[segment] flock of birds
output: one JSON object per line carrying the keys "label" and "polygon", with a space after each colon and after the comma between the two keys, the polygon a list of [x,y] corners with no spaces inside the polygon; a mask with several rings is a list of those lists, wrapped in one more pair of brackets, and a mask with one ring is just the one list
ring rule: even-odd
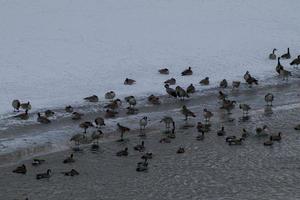
{"label": "flock of birds", "polygon": [[[114,118],[118,113],[118,109],[122,104],[121,99],[115,99],[116,95],[114,91],[110,91],[105,94],[105,98],[110,101],[105,107],[105,117],[98,117],[93,121],[85,121],[80,123],[79,127],[83,129],[83,133],[75,134],[70,140],[75,142],[74,151],[80,150],[79,145],[87,141],[92,142],[92,150],[96,150],[100,147],[98,141],[103,137],[103,133],[100,127],[105,126],[105,122],[104,118]],[[191,94],[196,93],[196,89],[192,83],[185,89],[179,86],[174,89],[170,86],[176,84],[176,78],[171,78],[164,82],[165,89],[170,98],[172,97],[181,99],[182,101],[186,98],[190,98]],[[199,133],[195,139],[200,141],[205,139],[205,134],[211,131],[211,125],[210,120],[215,114],[207,109],[203,109],[204,122],[198,122],[196,128]],[[175,122],[171,116],[164,116],[160,122],[165,124],[165,136],[158,141],[161,143],[169,143],[176,137],[175,130]],[[280,62],[280,59],[291,59],[289,48],[286,53],[277,58],[275,48],[269,56],[269,59],[278,61],[275,71],[286,81],[291,74]],[[257,127],[255,131],[257,136],[269,138],[262,145],[269,146],[273,145],[275,141],[280,141],[282,137],[281,131],[276,134],[272,133],[265,124],[263,127]],[[217,136],[226,136],[225,141],[230,145],[242,145],[243,143],[250,134],[246,129],[243,128],[241,138],[234,135],[227,136],[224,125],[217,132]],[[146,152],[144,141],[133,147],[135,151],[144,152],[141,157],[142,161],[137,163],[136,171],[140,172],[148,170],[148,161],[153,156],[151,152]],[[22,103],[18,100],[13,100],[12,105],[15,111],[25,110],[24,112],[15,116],[17,118],[26,121],[29,117],[28,111],[32,109],[30,102]],[[220,90],[218,96],[221,105],[220,109],[226,110],[229,115],[236,106],[236,101],[228,99],[228,95]],[[138,103],[134,96],[129,96],[124,99],[128,103],[127,114],[136,114],[139,110],[134,106]],[[51,123],[50,117],[56,114],[52,111],[47,109],[44,114],[38,113],[37,121],[43,124],[47,124]],[[85,113],[76,112],[72,106],[66,106],[64,110],[72,115],[71,120],[81,120]],[[254,85],[258,85],[258,80],[247,71],[243,77],[246,83],[250,88]],[[117,128],[120,134],[119,143],[128,140],[124,138],[125,133],[131,129],[117,122]],[[196,114],[184,105],[181,107],[181,114],[185,117],[186,123],[191,117],[195,118]],[[242,120],[249,120],[249,111],[252,109],[250,105],[241,103],[238,107],[242,110],[243,115]],[[139,122],[141,136],[145,136],[145,130],[149,121],[145,115]],[[161,104],[160,97],[151,94],[148,98],[148,102],[154,105]],[[265,105],[271,107],[275,96],[271,93],[267,93],[264,99],[267,105]],[[36,175],[36,179],[47,179],[51,177],[51,169],[48,169],[47,172]],[[14,173],[26,174],[27,169],[24,164],[13,170]],[[117,152],[115,156],[129,156],[129,151],[127,147]],[[62,173],[66,176],[75,176],[80,174],[77,170],[73,169]],[[89,102],[99,102],[98,96],[93,95],[83,99]],[[192,68],[189,67],[180,73],[183,76],[189,76],[193,74]],[[46,161],[42,159],[34,159],[31,165],[36,166],[43,164]],[[220,88],[227,88],[229,85],[226,78],[219,83]],[[232,89],[237,90],[242,82],[239,81],[232,81]],[[75,160],[72,154],[63,161],[63,163],[74,163]],[[134,79],[125,78],[124,85],[131,85],[136,83]],[[297,67],[300,63],[300,55],[289,64]],[[209,85],[210,82],[209,77],[206,77],[198,83],[202,85]],[[169,69],[164,68],[157,71],[163,75],[169,75]],[[95,128],[90,137],[87,134],[87,130],[94,127]],[[178,154],[184,153],[185,149],[181,146],[177,151]],[[295,127],[296,130],[300,130],[300,124]]]}

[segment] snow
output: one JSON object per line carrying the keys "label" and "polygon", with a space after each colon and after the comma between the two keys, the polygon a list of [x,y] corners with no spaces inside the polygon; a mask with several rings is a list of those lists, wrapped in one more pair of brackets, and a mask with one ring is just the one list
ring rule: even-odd
{"label": "snow", "polygon": [[[285,1],[281,0],[268,1],[264,0],[254,0],[250,1],[238,0],[175,0],[171,1],[165,0],[88,0],[84,1],[66,0],[37,1],[32,0],[0,0],[0,115],[11,111],[11,100],[18,99],[25,101],[30,100],[34,109],[59,106],[81,102],[83,97],[95,94],[103,98],[106,91],[113,90],[119,95],[129,94],[142,96],[151,93],[164,93],[163,81],[171,77],[175,77],[180,85],[186,86],[193,82],[199,89],[204,88],[197,83],[203,78],[209,76],[214,86],[224,78],[231,80],[241,79],[246,70],[262,79],[266,76],[273,74],[276,62],[268,60],[268,55],[275,46],[281,55],[290,46],[292,56],[300,55],[300,30],[299,15],[300,3],[296,0]],[[194,75],[189,77],[181,77],[179,73],[190,65],[194,71]],[[136,79],[138,84],[131,86],[124,86],[123,82],[126,77]],[[157,69],[167,66],[171,72],[169,76],[159,75]],[[286,67],[287,62],[283,62]]]}

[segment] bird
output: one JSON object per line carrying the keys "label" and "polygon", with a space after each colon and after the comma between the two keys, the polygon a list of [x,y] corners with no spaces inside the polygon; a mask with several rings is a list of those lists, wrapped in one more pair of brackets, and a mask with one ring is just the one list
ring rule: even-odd
{"label": "bird", "polygon": [[232,100],[233,101],[229,100],[225,100],[227,99],[223,100],[222,104],[223,105],[219,108],[222,109],[226,110],[228,114],[231,114],[231,112],[235,107],[236,101]]}
{"label": "bird", "polygon": [[238,138],[240,139],[234,138],[236,139],[232,139],[228,141],[229,145],[241,145],[243,140],[245,139],[243,138]]}
{"label": "bird", "polygon": [[70,140],[70,141],[74,141],[76,148],[76,150],[79,150],[79,146],[80,142],[81,142],[85,139],[84,135],[80,134],[76,134],[72,136]]}
{"label": "bird", "polygon": [[249,72],[250,71],[247,71],[244,76],[244,78],[246,82],[249,86],[250,87],[251,87],[253,83],[257,85],[258,85],[258,80],[251,76]]}
{"label": "bird", "polygon": [[116,156],[120,156],[118,157],[124,156],[128,156],[129,152],[128,154],[128,148],[126,147],[125,149],[120,151],[116,153]]}
{"label": "bird", "polygon": [[269,140],[264,142],[264,144],[263,142],[264,146],[272,146],[273,144],[273,140],[271,136],[270,136]]}
{"label": "bird", "polygon": [[12,171],[13,173],[26,174],[27,173],[27,169],[25,165],[23,163],[22,165],[17,167],[17,168]]}
{"label": "bird", "polygon": [[296,65],[298,69],[298,65],[300,64],[300,55],[298,55],[298,57],[291,62],[290,65]]}
{"label": "bird", "polygon": [[288,81],[288,77],[293,75],[292,74],[290,71],[283,69],[281,69],[280,72],[280,76],[282,76],[283,80],[284,80]]}
{"label": "bird", "polygon": [[115,111],[110,109],[106,109],[105,113],[105,117],[108,118],[114,118],[116,114],[117,114],[119,113]]}
{"label": "bird", "polygon": [[247,132],[247,131],[244,127],[242,130],[242,138],[247,138],[249,136],[249,132]]}
{"label": "bird", "polygon": [[75,176],[79,175],[79,172],[77,170],[73,169],[69,170],[71,171],[64,172],[60,172],[66,176]]}
{"label": "bird", "polygon": [[189,97],[188,93],[182,88],[183,87],[177,86],[175,89],[177,96],[181,98],[181,100],[184,100],[185,97],[189,98]]}
{"label": "bird", "polygon": [[28,120],[29,118],[28,110],[25,110],[25,112],[17,115],[13,117],[16,118],[23,120]]}
{"label": "bird", "polygon": [[274,60],[276,59],[276,56],[275,51],[278,49],[274,48],[271,54],[269,54],[269,59]]}
{"label": "bird", "polygon": [[198,132],[209,132],[210,130],[210,125],[208,124],[204,124],[200,122],[197,123],[197,127],[196,127]]}
{"label": "bird", "polygon": [[85,115],[82,113],[77,112],[73,112],[72,115],[71,119],[74,120],[80,120],[82,117],[83,116]]}
{"label": "bird", "polygon": [[203,115],[206,122],[209,122],[211,117],[213,117],[213,113],[210,111],[209,111],[205,108],[203,111]]}
{"label": "bird", "polygon": [[69,113],[72,113],[74,109],[73,108],[71,105],[69,105],[65,107],[65,111]]}
{"label": "bird", "polygon": [[15,109],[13,110],[18,112],[20,108],[21,104],[19,100],[16,99],[12,101],[12,107]]}
{"label": "bird", "polygon": [[220,131],[219,129],[217,132],[218,137],[219,136],[223,136],[227,134],[226,133],[224,126],[222,126]]}
{"label": "bird", "polygon": [[179,154],[185,153],[185,149],[183,147],[179,147],[179,148],[176,153]]}
{"label": "bird", "polygon": [[274,99],[274,95],[271,93],[267,93],[265,96],[265,102],[267,103],[268,107],[269,105],[272,106],[272,103]]}
{"label": "bird", "polygon": [[139,122],[140,128],[140,130],[145,130],[145,126],[146,127],[148,123],[148,119],[145,115],[142,119],[141,118]]}
{"label": "bird", "polygon": [[188,94],[196,93],[195,92],[195,88],[193,84],[191,84],[187,87],[186,92]]}
{"label": "bird", "polygon": [[31,110],[32,106],[31,108],[31,105],[29,101],[26,103],[21,103],[20,106],[22,109],[27,110]]}
{"label": "bird", "polygon": [[239,106],[240,110],[241,108],[243,112],[243,116],[247,116],[249,111],[251,108],[248,104],[240,104]]}
{"label": "bird", "polygon": [[98,129],[99,130],[94,131],[91,136],[92,140],[97,142],[95,143],[94,144],[94,145],[98,145],[99,143],[99,138],[100,140],[103,136],[103,132],[102,131]]}
{"label": "bird", "polygon": [[280,132],[276,135],[271,135],[272,141],[280,141],[281,139],[281,134],[283,133]]}
{"label": "bird", "polygon": [[86,97],[83,99],[89,102],[98,102],[99,101],[98,96],[94,95],[88,97]]}
{"label": "bird", "polygon": [[43,116],[42,117],[40,113],[37,113],[38,116],[37,121],[38,122],[44,124],[48,124],[52,122],[47,118],[48,117]]}
{"label": "bird", "polygon": [[159,97],[152,94],[148,97],[148,102],[149,102],[154,105],[158,105],[161,104]]}
{"label": "bird", "polygon": [[152,159],[153,158],[153,154],[150,152],[148,152],[146,153],[141,156],[141,159],[145,159],[143,160],[148,159]]}
{"label": "bird", "polygon": [[176,79],[175,78],[171,78],[167,80],[163,83],[166,84],[171,85],[175,85],[176,83]]}
{"label": "bird", "polygon": [[148,163],[146,159],[144,162],[138,162],[137,165],[136,171],[139,172],[144,172],[148,171]]}
{"label": "bird", "polygon": [[202,131],[201,130],[201,134],[197,135],[196,138],[197,141],[200,141],[204,140],[204,133],[206,132]]}
{"label": "bird", "polygon": [[134,107],[137,103],[137,102],[134,96],[127,96],[126,98],[125,96],[125,100],[129,105],[129,107]]}
{"label": "bird", "polygon": [[46,110],[45,112],[45,116],[48,117],[50,117],[54,115],[56,113],[54,111],[50,110]]}
{"label": "bird", "polygon": [[157,71],[161,74],[168,75],[169,74],[169,70],[166,68],[162,68],[164,69],[160,69]]}
{"label": "bird", "polygon": [[105,94],[105,99],[110,99],[111,100],[112,98],[113,100],[116,95],[114,91],[110,91],[106,93]]}
{"label": "bird", "polygon": [[258,127],[254,130],[256,131],[256,136],[265,137],[263,136],[268,136],[269,134],[269,130],[267,126],[267,125],[262,126],[264,127]]}
{"label": "bird", "polygon": [[238,89],[240,85],[240,81],[233,81],[232,84],[232,89],[236,89],[234,88]]}
{"label": "bird", "polygon": [[34,166],[38,166],[45,162],[45,160],[44,159],[40,159],[34,158],[36,159],[33,159],[32,165]]}
{"label": "bird", "polygon": [[72,163],[76,162],[75,161],[74,157],[73,159],[74,155],[72,153],[70,156],[63,160],[64,165],[65,164]]}
{"label": "bird", "polygon": [[237,137],[234,135],[230,135],[232,136],[227,136],[225,139],[226,142],[229,142],[236,139]]}
{"label": "bird", "polygon": [[209,85],[209,77],[206,77],[199,82],[201,85]]}
{"label": "bird", "polygon": [[172,87],[171,89],[168,84],[165,84],[165,86],[167,94],[169,94],[169,97],[173,96],[173,97],[177,98],[177,94],[176,89],[175,91]]}
{"label": "bird", "polygon": [[144,141],[142,141],[141,144],[139,144],[135,146],[134,145],[134,150],[141,152],[143,152],[145,150]]}
{"label": "bird", "polygon": [[182,76],[191,75],[193,74],[193,72],[191,68],[192,67],[188,67],[189,68],[184,70],[184,72],[183,70],[181,74]]}
{"label": "bird", "polygon": [[181,111],[181,112],[185,117],[185,121],[187,121],[189,116],[194,117],[196,117],[196,115],[184,105],[183,104]]}
{"label": "bird", "polygon": [[116,99],[114,100],[108,104],[103,107],[105,108],[109,108],[107,109],[115,110],[119,108],[122,104],[122,101],[120,99]]}
{"label": "bird", "polygon": [[220,87],[223,88],[227,88],[228,87],[228,83],[226,79],[223,79],[220,83]]}
{"label": "bird", "polygon": [[123,126],[118,123],[117,122],[117,126],[120,133],[120,140],[118,141],[124,141],[124,138],[123,137],[125,132],[129,132],[131,130],[127,127]]}
{"label": "bird", "polygon": [[287,49],[287,53],[283,54],[281,57],[281,58],[286,59],[290,59],[291,57],[290,52],[288,47]]}
{"label": "bird", "polygon": [[49,168],[46,173],[37,174],[36,177],[36,179],[39,179],[37,180],[42,179],[47,179],[45,178],[49,179],[51,176],[51,171]]}
{"label": "bird", "polygon": [[88,121],[86,121],[79,124],[80,129],[81,128],[84,129],[84,133],[86,133],[86,131],[89,127],[93,127],[94,126],[92,122]]}
{"label": "bird", "polygon": [[283,70],[285,68],[281,65],[280,60],[282,58],[278,57],[278,60],[277,65],[275,69],[278,74],[280,74],[280,70]]}
{"label": "bird", "polygon": [[246,73],[244,75],[244,80],[246,81],[251,78],[251,76],[249,72],[250,71],[246,71]]}
{"label": "bird", "polygon": [[223,101],[226,100],[226,98],[229,96],[221,91],[219,91],[218,99]]}
{"label": "bird", "polygon": [[99,127],[104,126],[106,125],[103,118],[101,117],[97,117],[94,121],[96,125],[97,128],[101,128]]}
{"label": "bird", "polygon": [[136,83],[136,81],[132,79],[128,78],[126,78],[124,82],[124,85],[131,85],[135,83]]}
{"label": "bird", "polygon": [[167,116],[163,117],[163,118],[160,122],[160,123],[163,122],[165,123],[165,126],[168,131],[170,128],[170,126],[172,123],[174,128],[174,122],[173,118],[169,116]]}

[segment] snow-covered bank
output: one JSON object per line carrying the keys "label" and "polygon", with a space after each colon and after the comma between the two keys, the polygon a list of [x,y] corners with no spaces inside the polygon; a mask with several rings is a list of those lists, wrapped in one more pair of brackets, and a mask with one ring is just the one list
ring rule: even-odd
{"label": "snow-covered bank", "polygon": [[[114,90],[120,95],[128,94],[139,95],[150,93],[164,93],[162,82],[171,76],[177,78],[178,84],[186,86],[191,83],[197,84],[204,76],[209,76],[214,86],[223,78],[231,79],[240,79],[244,72],[248,70],[260,78],[273,73],[275,62],[268,61],[267,57],[272,48],[276,47],[280,54],[286,52],[286,47],[290,47],[293,58],[300,53],[300,47],[299,2],[295,0],[287,1],[282,0],[268,1],[255,0],[246,2],[241,0],[206,0],[198,1],[128,0],[121,1],[99,0],[76,1],[70,0],[35,1],[12,0],[8,1],[0,0],[0,113],[11,111],[11,101],[16,98],[25,101],[30,100],[35,109],[81,102],[83,97],[93,94],[103,96],[106,91]],[[190,77],[181,77],[180,73],[186,66],[191,66],[195,73]],[[157,73],[157,69],[166,65],[171,71],[170,76],[162,76]],[[126,77],[137,79],[137,84],[133,86],[124,86],[123,82]],[[198,85],[198,89],[203,88]]]}

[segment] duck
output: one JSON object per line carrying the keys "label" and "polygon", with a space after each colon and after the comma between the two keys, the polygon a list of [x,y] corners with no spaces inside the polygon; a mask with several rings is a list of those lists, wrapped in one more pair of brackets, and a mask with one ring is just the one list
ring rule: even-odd
{"label": "duck", "polygon": [[159,140],[161,141],[158,142],[163,143],[171,143],[171,139],[166,137],[165,137]]}
{"label": "duck", "polygon": [[114,91],[110,91],[106,93],[105,94],[105,99],[109,99],[110,100],[114,99],[114,98],[116,95]]}
{"label": "duck", "polygon": [[29,118],[28,110],[25,110],[25,112],[17,115],[13,117],[16,118],[23,120],[28,120]]}
{"label": "duck", "polygon": [[238,138],[240,139],[234,138],[236,139],[232,139],[228,141],[228,144],[231,145],[241,145],[243,140],[245,139],[243,138]]}
{"label": "duck", "polygon": [[176,89],[175,91],[172,87],[171,89],[168,84],[164,84],[166,85],[164,86],[166,89],[166,91],[170,98],[172,96],[175,98],[177,98],[177,94]]}
{"label": "duck", "polygon": [[269,133],[267,125],[265,125],[261,128],[262,127],[258,127],[254,130],[256,131],[256,136],[268,136],[269,135],[268,131]]}
{"label": "duck", "polygon": [[45,162],[45,160],[44,159],[40,159],[34,158],[36,159],[33,159],[32,165],[34,166],[38,166]]}
{"label": "duck", "polygon": [[223,136],[227,134],[226,133],[224,126],[222,126],[220,131],[219,129],[217,132],[218,137],[219,136]]}
{"label": "duck", "polygon": [[185,153],[185,149],[183,147],[179,147],[179,148],[176,153],[179,154]]}
{"label": "duck", "polygon": [[204,140],[204,131],[202,131],[201,134],[197,135],[196,138],[197,141],[201,141]]}
{"label": "duck", "polygon": [[233,81],[232,84],[232,89],[238,89],[240,85],[241,82],[239,81]]}
{"label": "duck", "polygon": [[185,117],[185,121],[187,121],[189,116],[194,117],[196,117],[196,115],[184,105],[183,104],[181,111],[181,112]]}
{"label": "duck", "polygon": [[267,93],[265,96],[265,102],[266,102],[268,106],[272,106],[272,103],[274,99],[274,95],[271,93]]}
{"label": "duck", "polygon": [[280,70],[284,69],[285,68],[281,65],[280,60],[282,58],[278,57],[277,61],[278,59],[277,65],[275,69],[278,74],[280,74]]}
{"label": "duck", "polygon": [[37,113],[38,116],[37,121],[38,122],[44,124],[48,124],[52,122],[47,118],[48,117],[43,116],[42,117],[40,113]]}
{"label": "duck", "polygon": [[241,108],[243,112],[243,116],[248,116],[249,110],[251,110],[251,107],[247,104],[240,104],[239,106],[240,110]]}
{"label": "duck", "polygon": [[66,176],[75,176],[79,175],[79,172],[77,170],[73,169],[71,169],[71,170],[66,172],[62,172],[62,174],[64,174]]}
{"label": "duck", "polygon": [[153,154],[150,152],[148,152],[146,153],[141,156],[141,159],[145,159],[143,160],[148,159],[152,159],[153,158]]}
{"label": "duck", "polygon": [[203,111],[203,115],[206,122],[209,122],[211,117],[213,117],[213,113],[210,111],[209,111],[205,108]]}
{"label": "duck", "polygon": [[275,51],[278,49],[274,48],[271,54],[269,54],[269,59],[274,60],[276,59],[276,56]]}
{"label": "duck", "polygon": [[146,127],[148,123],[148,119],[145,115],[142,119],[141,118],[139,122],[140,128],[140,130],[145,130],[145,126]]}
{"label": "duck", "polygon": [[231,100],[233,101],[229,100],[223,100],[222,104],[223,105],[219,108],[222,109],[226,110],[228,114],[231,114],[231,111],[235,108],[236,102],[237,101]]}
{"label": "duck", "polygon": [[296,130],[300,130],[300,124],[299,124],[295,126],[294,129]]}
{"label": "duck", "polygon": [[149,102],[154,105],[158,105],[161,104],[159,97],[152,94],[148,97],[148,102]]}
{"label": "duck", "polygon": [[71,105],[69,105],[65,107],[65,111],[68,113],[72,113],[74,109],[73,108]]}
{"label": "duck", "polygon": [[29,101],[26,103],[21,103],[20,106],[23,110],[31,110],[32,106],[31,108],[31,105]]}
{"label": "duck", "polygon": [[281,134],[283,133],[280,132],[276,135],[271,135],[272,141],[280,141],[281,139]]}
{"label": "duck", "polygon": [[141,152],[143,152],[145,150],[144,141],[142,141],[142,143],[135,146],[134,145],[134,150]]}
{"label": "duck", "polygon": [[89,102],[93,102],[94,103],[99,101],[98,96],[96,95],[91,95],[93,96],[86,97],[83,99]]}
{"label": "duck", "polygon": [[264,142],[264,144],[263,142],[264,146],[272,146],[273,144],[273,140],[271,136],[270,135],[270,139],[269,140]]}
{"label": "duck", "polygon": [[125,132],[129,132],[130,130],[130,128],[123,126],[119,123],[117,123],[117,126],[119,131],[121,135],[120,136],[120,141],[124,141],[123,137]]}
{"label": "duck", "polygon": [[288,77],[293,75],[292,74],[290,71],[283,69],[280,70],[280,75],[282,76],[283,80],[284,80],[288,81]]}
{"label": "duck", "polygon": [[70,163],[74,163],[75,161],[73,157],[73,154],[70,155],[70,156],[63,160],[63,163],[66,164]]}
{"label": "duck", "polygon": [[82,117],[83,116],[85,115],[82,113],[77,112],[73,112],[72,115],[71,119],[74,120],[80,120]]}
{"label": "duck", "polygon": [[209,77],[206,77],[199,82],[201,85],[209,85]]}
{"label": "duck", "polygon": [[132,85],[136,83],[136,81],[132,79],[128,78],[126,78],[124,82],[124,85]]}
{"label": "duck", "polygon": [[184,100],[185,97],[189,98],[189,95],[188,94],[182,87],[178,86],[175,88],[175,90],[177,94],[177,96],[181,98],[181,100]]}
{"label": "duck", "polygon": [[13,170],[13,173],[26,174],[27,173],[27,169],[25,165],[23,163],[22,165],[17,167],[17,168]]}
{"label": "duck", "polygon": [[193,84],[191,84],[187,87],[186,92],[187,94],[191,94],[195,93],[195,88]]}
{"label": "duck", "polygon": [[137,102],[134,96],[128,96],[124,98],[125,100],[129,105],[129,107],[134,107],[137,103]]}
{"label": "duck", "polygon": [[171,78],[167,80],[163,83],[166,84],[171,85],[175,85],[176,83],[176,79],[175,78]]}
{"label": "duck", "polygon": [[192,75],[193,73],[192,69],[190,68],[192,67],[188,67],[188,69],[186,69],[183,71],[182,71],[181,75],[183,76]]}
{"label": "duck", "polygon": [[81,128],[84,129],[84,133],[86,133],[87,129],[90,127],[94,127],[93,123],[89,121],[86,121],[79,124],[80,129]]}
{"label": "duck", "polygon": [[228,83],[226,79],[223,79],[220,83],[220,87],[223,88],[227,88],[228,87]]}
{"label": "duck", "polygon": [[16,112],[17,111],[18,113],[21,105],[21,104],[19,100],[16,99],[12,101],[12,107],[14,108],[14,112]]}
{"label": "duck", "polygon": [[246,138],[250,135],[246,129],[244,127],[242,130],[242,138]]}
{"label": "duck", "polygon": [[290,52],[288,47],[287,49],[287,53],[283,54],[281,57],[281,58],[286,59],[290,59],[291,57]]}
{"label": "duck", "polygon": [[117,114],[119,113],[110,109],[106,109],[105,113],[105,117],[108,118],[114,118],[116,115]]}
{"label": "duck", "polygon": [[120,151],[116,153],[116,156],[120,157],[123,156],[128,156],[129,152],[128,154],[128,148],[126,147],[125,149]]}
{"label": "duck", "polygon": [[169,70],[166,68],[162,68],[164,69],[160,69],[157,71],[161,74],[168,75],[169,74]]}
{"label": "duck", "polygon": [[297,55],[299,56],[290,63],[291,66],[296,65],[298,69],[298,65],[300,64],[300,55]]}
{"label": "duck", "polygon": [[46,110],[45,112],[45,116],[48,117],[50,117],[54,115],[56,113],[54,111],[50,110]]}
{"label": "duck", "polygon": [[148,162],[145,160],[146,161],[137,163],[137,166],[136,171],[139,172],[143,172],[148,171]]}
{"label": "duck", "polygon": [[103,118],[101,117],[97,117],[94,121],[96,125],[97,128],[101,128],[99,127],[104,126],[106,125]]}
{"label": "duck", "polygon": [[169,130],[171,124],[175,125],[174,124],[174,121],[172,117],[168,116],[167,116],[163,117],[163,118],[160,122],[160,123],[164,122],[165,124],[166,129]]}
{"label": "duck", "polygon": [[37,180],[42,179],[49,179],[51,176],[51,171],[49,168],[46,173],[41,173],[36,175],[36,179],[39,179]]}

